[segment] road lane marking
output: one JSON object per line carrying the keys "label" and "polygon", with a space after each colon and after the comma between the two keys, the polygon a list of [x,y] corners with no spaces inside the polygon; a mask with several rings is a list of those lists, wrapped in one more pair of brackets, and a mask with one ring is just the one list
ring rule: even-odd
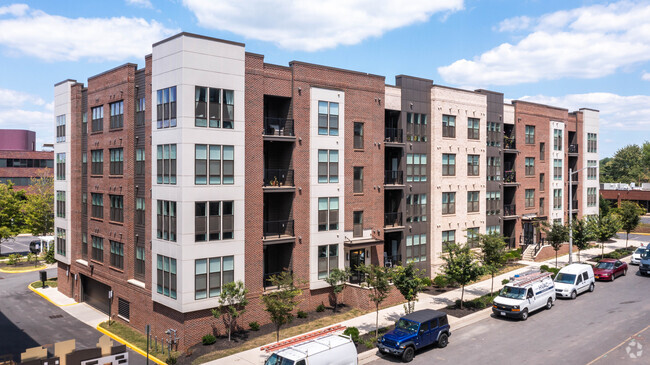
{"label": "road lane marking", "polygon": [[610,353],[614,351],[627,343],[633,338],[635,338],[640,334],[650,328],[650,324],[643,329],[635,334],[627,338],[622,342],[616,346],[592,361],[585,365],[591,365],[608,355]]}

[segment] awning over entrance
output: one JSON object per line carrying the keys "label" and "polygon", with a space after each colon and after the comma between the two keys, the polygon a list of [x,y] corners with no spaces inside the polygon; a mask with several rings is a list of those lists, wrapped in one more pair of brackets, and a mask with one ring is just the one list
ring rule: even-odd
{"label": "awning over entrance", "polygon": [[371,237],[369,238],[365,238],[350,240],[352,239],[346,239],[344,242],[344,246],[347,248],[358,248],[374,246],[382,244],[385,241]]}

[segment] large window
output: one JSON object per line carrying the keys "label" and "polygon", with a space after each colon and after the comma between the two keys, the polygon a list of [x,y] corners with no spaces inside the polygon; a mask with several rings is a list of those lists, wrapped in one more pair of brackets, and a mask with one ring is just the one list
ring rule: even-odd
{"label": "large window", "polygon": [[478,246],[479,240],[479,228],[477,227],[471,227],[473,228],[469,228],[466,230],[467,242],[469,246],[469,247],[474,248]]}
{"label": "large window", "polygon": [[91,193],[91,205],[92,203],[91,217],[101,219],[103,219],[103,194],[99,193]]}
{"label": "large window", "polygon": [[442,214],[455,214],[455,199],[456,193],[454,192],[443,192],[442,195]]}
{"label": "large window", "polygon": [[145,171],[145,149],[143,148],[137,148],[135,151],[135,174],[138,175],[144,175]]}
{"label": "large window", "polygon": [[56,174],[57,180],[65,180],[66,178],[66,154],[64,153],[57,153],[56,156]]}
{"label": "large window", "polygon": [[491,234],[495,234],[500,235],[500,225],[497,225],[493,226],[486,226],[486,234],[490,235]]}
{"label": "large window", "polygon": [[234,201],[212,201],[208,202],[195,202],[195,241],[200,242],[234,238]]}
{"label": "large window", "polygon": [[177,263],[176,259],[161,255],[157,255],[157,278],[156,282],[157,292],[172,299],[177,299]]}
{"label": "large window", "polygon": [[176,208],[176,202],[171,201],[157,200],[157,238],[160,239],[172,241],[176,241],[176,225],[177,221]]}
{"label": "large window", "polygon": [[362,167],[354,167],[353,170],[353,193],[363,193],[363,175],[364,168]]}
{"label": "large window", "polygon": [[318,101],[318,135],[326,135],[339,136],[339,103],[323,101]]}
{"label": "large window", "polygon": [[417,235],[406,235],[406,259],[407,263],[414,262],[426,261],[426,250],[427,234],[421,234]]}
{"label": "large window", "polygon": [[157,145],[157,184],[176,184],[177,163],[176,158],[176,144]]}
{"label": "large window", "polygon": [[144,280],[146,275],[146,256],[145,247],[137,245],[135,247],[135,255],[134,266],[135,277],[138,279]]}
{"label": "large window", "polygon": [[554,150],[557,151],[562,151],[562,135],[563,131],[560,129],[554,129]]}
{"label": "large window", "polygon": [[224,90],[216,88],[201,87],[197,86],[195,89],[195,126],[200,127],[221,128],[232,129],[234,126],[234,92],[231,90]]}
{"label": "large window", "polygon": [[115,148],[109,150],[110,154],[110,175],[123,175],[123,161],[124,159],[123,148]]}
{"label": "large window", "polygon": [[135,213],[135,224],[138,225],[145,225],[145,199],[143,198],[137,197],[135,200],[136,205],[135,203],[136,208]]}
{"label": "large window", "polygon": [[480,128],[479,130],[480,119],[476,118],[468,118],[468,139],[473,139],[477,140],[480,139]]}
{"label": "large window", "polygon": [[526,189],[525,192],[525,207],[528,208],[533,208],[535,205],[535,190],[533,189]]}
{"label": "large window", "polygon": [[144,98],[140,98],[136,100],[135,126],[143,126],[145,123],[145,119],[146,99]]}
{"label": "large window", "polygon": [[321,280],[327,278],[332,270],[338,268],[339,251],[337,243],[336,244],[328,245],[318,246],[318,279]]}
{"label": "large window", "polygon": [[423,222],[427,221],[427,194],[408,194],[406,198],[406,222]]}
{"label": "large window", "polygon": [[478,191],[468,191],[467,194],[467,212],[479,212],[479,202],[480,192]]}
{"label": "large window", "polygon": [[501,158],[497,156],[498,157],[488,157],[487,159],[488,163],[487,172],[487,180],[490,181],[500,181],[501,179]]}
{"label": "large window", "polygon": [[562,180],[562,160],[560,159],[554,159],[554,166],[553,170],[554,176],[554,180]]}
{"label": "large window", "polygon": [[554,189],[553,194],[553,206],[554,210],[558,210],[562,209],[562,189]]}
{"label": "large window", "polygon": [[354,211],[353,214],[353,237],[357,238],[358,237],[362,237],[363,235],[363,216],[364,212],[362,211]]}
{"label": "large window", "polygon": [[534,144],[535,142],[535,126],[527,125],[525,127],[525,143],[528,144]]}
{"label": "large window", "polygon": [[66,116],[65,114],[58,116],[56,118],[56,143],[65,142],[66,138],[66,133],[65,129],[66,121]]}
{"label": "large window", "polygon": [[427,141],[427,132],[426,128],[427,124],[427,114],[412,113],[408,112],[406,116],[407,137],[407,141]]}
{"label": "large window", "polygon": [[234,146],[206,145],[195,145],[195,184],[200,185],[205,185],[234,184]]}
{"label": "large window", "polygon": [[495,192],[486,192],[486,215],[496,215],[500,214],[501,206],[501,194],[500,190]]}
{"label": "large window", "polygon": [[318,231],[339,230],[339,197],[331,197],[329,198],[319,198],[318,203]]}
{"label": "large window", "polygon": [[339,177],[338,169],[339,163],[339,154],[338,150],[318,150],[318,183],[339,183]]}
{"label": "large window", "polygon": [[110,265],[116,268],[120,269],[124,269],[124,244],[119,242],[110,240]]}
{"label": "large window", "polygon": [[99,107],[95,107],[91,108],[92,119],[91,120],[91,132],[99,132],[103,131],[103,106],[97,106]]}
{"label": "large window", "polygon": [[62,256],[66,256],[66,230],[61,228],[57,228],[56,243],[56,250],[57,254]]}
{"label": "large window", "polygon": [[587,133],[587,152],[590,153],[597,153],[597,134],[595,133]]}
{"label": "large window", "polygon": [[103,262],[103,256],[104,251],[103,246],[103,238],[101,237],[93,236],[91,235],[92,246],[92,250],[91,254],[92,259],[99,262]]}
{"label": "large window", "polygon": [[195,300],[204,299],[208,297],[215,297],[219,296],[224,285],[234,281],[234,256],[227,256],[225,257],[218,257],[195,260]]}
{"label": "large window", "polygon": [[443,154],[442,157],[442,176],[455,176],[456,172],[455,171],[456,164],[455,166],[455,159],[456,155],[454,154]]}
{"label": "large window", "polygon": [[480,156],[478,155],[468,155],[467,158],[467,176],[479,176],[480,170],[479,164]]}
{"label": "large window", "polygon": [[364,147],[364,141],[363,137],[364,127],[364,123],[358,122],[354,122],[354,139],[353,148],[356,149],[363,149]]}
{"label": "large window", "polygon": [[443,252],[445,252],[450,244],[456,243],[455,242],[455,230],[448,230],[442,232],[442,248]]}
{"label": "large window", "polygon": [[594,160],[588,160],[587,163],[588,168],[587,169],[587,179],[590,180],[596,180],[597,178],[597,171],[598,161]]}
{"label": "large window", "polygon": [[535,173],[535,161],[534,157],[526,157],[525,160],[525,175],[528,176],[533,176]]}
{"label": "large window", "polygon": [[175,86],[168,88],[157,90],[157,129],[163,128],[176,127],[177,123],[176,116],[177,103],[176,94],[176,87]]}
{"label": "large window", "polygon": [[443,137],[454,138],[455,138],[456,134],[455,131],[456,121],[456,117],[451,115],[443,115],[442,118],[442,133]]}
{"label": "large window", "polygon": [[598,202],[597,192],[597,188],[593,187],[591,188],[587,188],[587,206],[589,207],[593,207],[597,206]]}
{"label": "large window", "polygon": [[102,175],[103,173],[103,150],[99,149],[101,150],[91,150],[91,175]]}
{"label": "large window", "polygon": [[110,104],[110,129],[114,129],[123,128],[124,101],[119,101]]}
{"label": "large window", "polygon": [[423,182],[427,181],[427,154],[410,154],[410,152],[407,156],[407,162],[406,160],[407,168],[406,172],[407,176],[407,182],[417,182],[421,181]]}
{"label": "large window", "polygon": [[109,195],[110,203],[110,221],[117,222],[124,222],[123,215],[123,195]]}
{"label": "large window", "polygon": [[66,211],[65,207],[66,201],[66,196],[65,191],[57,191],[56,194],[56,216],[58,217],[65,218],[66,216]]}

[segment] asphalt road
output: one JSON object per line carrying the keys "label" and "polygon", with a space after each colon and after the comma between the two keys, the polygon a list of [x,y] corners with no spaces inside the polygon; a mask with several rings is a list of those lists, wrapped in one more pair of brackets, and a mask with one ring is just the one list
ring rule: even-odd
{"label": "asphalt road", "polygon": [[[444,350],[433,347],[417,352],[413,364],[585,364],[593,365],[626,364],[650,364],[650,277],[640,277],[636,266],[630,266],[627,276],[619,278],[614,282],[597,282],[595,292],[581,294],[575,301],[558,299],[552,310],[542,310],[531,314],[527,322],[491,317],[453,332],[448,345]],[[372,364],[399,363],[400,359],[384,357]],[[636,336],[633,342],[630,336]]]}
{"label": "asphalt road", "polygon": [[16,253],[27,254],[29,251],[29,243],[36,238],[33,236],[23,236],[17,237],[2,242],[0,246],[0,254],[6,255]]}
{"label": "asphalt road", "polygon": [[[10,274],[0,273],[0,355],[13,354],[14,360],[18,361],[22,352],[27,348],[54,343],[75,338],[77,349],[94,348],[102,334],[95,329],[78,320],[27,288],[28,283],[38,280],[38,272],[18,274]],[[133,351],[129,350],[129,364],[142,365],[146,363],[146,359]],[[56,276],[56,269],[48,269],[48,277]]]}

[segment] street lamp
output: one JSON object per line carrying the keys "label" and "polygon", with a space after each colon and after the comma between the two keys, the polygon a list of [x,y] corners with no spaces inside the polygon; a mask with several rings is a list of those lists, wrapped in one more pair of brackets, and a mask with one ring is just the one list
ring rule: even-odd
{"label": "street lamp", "polygon": [[597,170],[598,166],[586,166],[581,169],[574,171],[569,167],[569,245],[569,264],[572,264],[572,253],[573,239],[572,235],[573,231],[572,222],[572,208],[573,203],[572,192],[572,175],[588,168],[593,168]]}

